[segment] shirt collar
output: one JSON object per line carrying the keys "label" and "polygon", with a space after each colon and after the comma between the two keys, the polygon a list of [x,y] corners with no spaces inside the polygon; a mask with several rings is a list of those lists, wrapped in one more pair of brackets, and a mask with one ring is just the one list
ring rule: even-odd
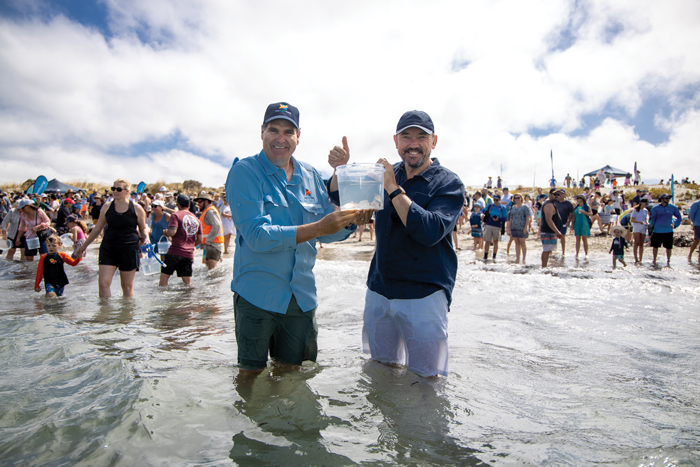
{"label": "shirt collar", "polygon": [[[432,179],[435,175],[437,170],[437,167],[440,166],[439,160],[436,158],[431,158],[431,163],[426,170],[419,174],[414,177],[422,177],[426,182],[430,183]],[[405,181],[406,177],[406,174],[404,162],[403,161],[399,163],[399,170],[402,174]]]}
{"label": "shirt collar", "polygon": [[[284,173],[284,170],[271,162],[266,155],[263,148],[257,156],[258,160],[264,171],[266,175],[270,176],[275,174],[278,170],[282,170]],[[291,159],[293,166],[293,174],[292,178],[298,175],[299,167],[293,155]],[[286,180],[286,174],[285,177]]]}

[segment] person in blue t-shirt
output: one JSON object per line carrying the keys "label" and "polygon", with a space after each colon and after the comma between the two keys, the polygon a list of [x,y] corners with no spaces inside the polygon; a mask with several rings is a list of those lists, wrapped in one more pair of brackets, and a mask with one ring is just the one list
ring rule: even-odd
{"label": "person in blue t-shirt", "polygon": [[681,225],[682,215],[676,206],[670,203],[670,197],[667,193],[659,196],[659,204],[652,209],[649,221],[651,232],[650,244],[652,248],[653,256],[652,264],[656,265],[657,256],[659,247],[663,246],[666,250],[667,260],[667,265],[670,266],[673,244],[673,235],[674,229]]}
{"label": "person in blue t-shirt", "polygon": [[493,261],[497,258],[498,244],[505,222],[507,221],[508,211],[506,207],[500,204],[501,199],[500,195],[493,195],[493,204],[489,205],[484,211],[483,217],[484,221],[484,237],[485,247],[483,260],[487,260],[490,247],[493,243]]}

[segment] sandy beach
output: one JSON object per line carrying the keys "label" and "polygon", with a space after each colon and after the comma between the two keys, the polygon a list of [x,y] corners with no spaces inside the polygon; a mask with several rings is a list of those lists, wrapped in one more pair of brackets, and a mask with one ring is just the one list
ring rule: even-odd
{"label": "sandy beach", "polygon": [[[361,242],[355,235],[344,241],[330,244],[325,244],[319,249],[318,258],[326,260],[335,260],[344,258],[370,261],[374,252],[375,241],[369,239],[369,231],[365,231]],[[596,225],[592,229],[592,236],[588,238],[589,253],[599,253],[608,254],[613,237],[609,235],[603,236],[595,236],[599,232]],[[530,234],[527,240],[527,263],[537,263],[542,250],[540,241],[536,234]],[[473,239],[468,232],[469,228],[465,227],[458,235],[459,248],[463,251],[474,250]],[[515,261],[515,248],[511,245],[510,255],[506,255],[505,244],[499,242],[498,261]],[[571,233],[566,234],[566,255],[573,257],[575,253],[575,245],[576,237]],[[692,225],[681,225],[676,231],[676,238],[681,237],[692,239],[693,234]],[[673,259],[687,258],[689,247],[673,246]],[[651,262],[651,249],[647,242],[644,252],[644,262]],[[665,259],[665,253],[662,248],[658,258]],[[633,258],[631,246],[626,257]],[[561,247],[559,245],[555,256],[561,255]],[[583,248],[579,254],[583,257]]]}
{"label": "sandy beach", "polygon": [[[375,241],[370,239],[369,231],[366,227],[360,242],[355,234],[343,242],[326,244],[320,249],[318,258],[329,260],[347,258],[370,261],[374,251]],[[673,258],[687,258],[689,251],[689,246],[693,238],[693,230],[692,225],[683,224],[676,229]],[[674,190],[675,204],[682,212],[700,197],[700,190],[695,184],[685,186],[676,186]],[[608,254],[613,237],[609,235],[601,235],[596,223],[591,227],[591,235],[588,239],[589,253],[599,253]],[[536,232],[530,234],[527,240],[528,258],[527,262],[532,264],[538,262],[543,247]],[[461,251],[474,251],[474,244],[467,221],[458,232],[458,246]],[[507,244],[499,242],[498,261],[515,261],[515,250],[512,244],[509,256],[506,251]],[[569,229],[566,238],[566,256],[574,257],[576,239],[573,233],[573,229]],[[671,187],[664,185],[642,185],[638,187],[648,190],[652,193],[670,192]],[[647,241],[644,252],[644,262],[651,262],[652,254],[651,248]],[[633,194],[637,187],[633,186],[617,187],[627,196]],[[571,188],[567,190],[569,202],[574,195],[583,192],[583,189]],[[531,189],[514,189],[511,193],[533,194]],[[471,186],[466,188],[468,193],[472,194],[481,188]],[[633,258],[632,246],[630,241],[630,248],[627,256]],[[561,256],[560,243],[555,256]],[[606,193],[612,188],[606,187],[600,191]],[[665,250],[660,251],[661,258],[665,258]],[[579,255],[583,257],[583,246]]]}

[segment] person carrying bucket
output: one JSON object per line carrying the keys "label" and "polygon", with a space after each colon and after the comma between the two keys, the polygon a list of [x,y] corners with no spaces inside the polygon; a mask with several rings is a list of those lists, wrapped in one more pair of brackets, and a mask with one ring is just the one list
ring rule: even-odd
{"label": "person carrying bucket", "polygon": [[165,252],[158,251],[158,244],[163,234],[164,230],[168,228],[170,218],[170,214],[164,211],[165,203],[161,200],[156,200],[151,203],[152,208],[148,223],[150,228],[150,243],[154,244],[156,253],[164,254]]}
{"label": "person carrying bucket", "polygon": [[15,241],[15,245],[24,248],[25,260],[31,262],[37,254],[46,252],[45,238],[41,238],[50,230],[50,218],[32,201],[27,199],[23,199],[19,201],[18,209],[21,213],[21,218],[17,234]]}
{"label": "person carrying bucket", "polygon": [[[457,256],[453,248],[451,234],[457,224],[464,202],[464,185],[456,174],[443,166],[431,155],[438,141],[433,122],[426,112],[414,110],[404,113],[399,119],[393,139],[400,159],[395,165],[382,158],[377,162],[384,166],[384,208],[375,213],[376,247],[369,269],[365,299],[362,338],[364,352],[370,354],[372,359],[387,365],[402,365],[415,374],[425,377],[446,376],[448,371],[448,350],[447,315],[457,274]],[[334,147],[330,156],[349,158],[348,142],[343,137],[343,147]],[[338,194],[331,191],[332,200]]]}
{"label": "person carrying bucket", "polygon": [[[357,228],[353,225],[367,223],[372,212],[363,210],[338,211],[329,199],[321,174],[312,166],[293,157],[300,140],[299,110],[285,101],[268,105],[264,115],[261,130],[262,150],[256,155],[242,159],[231,166],[225,186],[236,229],[233,279],[230,286],[234,294],[235,329],[240,372],[237,377],[237,384],[247,383],[267,366],[268,356],[277,364],[301,365],[304,360],[316,362],[318,329],[315,316],[318,303],[313,269],[317,253],[315,240],[325,243],[346,240]],[[337,188],[337,174],[330,178]],[[335,163],[341,165],[348,163],[346,159]]]}

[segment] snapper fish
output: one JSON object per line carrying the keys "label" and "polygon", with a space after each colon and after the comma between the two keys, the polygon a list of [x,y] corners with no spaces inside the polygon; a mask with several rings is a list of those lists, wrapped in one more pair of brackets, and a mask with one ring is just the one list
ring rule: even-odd
{"label": "snapper fish", "polygon": [[341,208],[341,210],[366,210],[368,209],[379,210],[383,208],[383,198],[379,195],[375,195],[373,201],[363,200],[357,204],[353,202],[344,204]]}

